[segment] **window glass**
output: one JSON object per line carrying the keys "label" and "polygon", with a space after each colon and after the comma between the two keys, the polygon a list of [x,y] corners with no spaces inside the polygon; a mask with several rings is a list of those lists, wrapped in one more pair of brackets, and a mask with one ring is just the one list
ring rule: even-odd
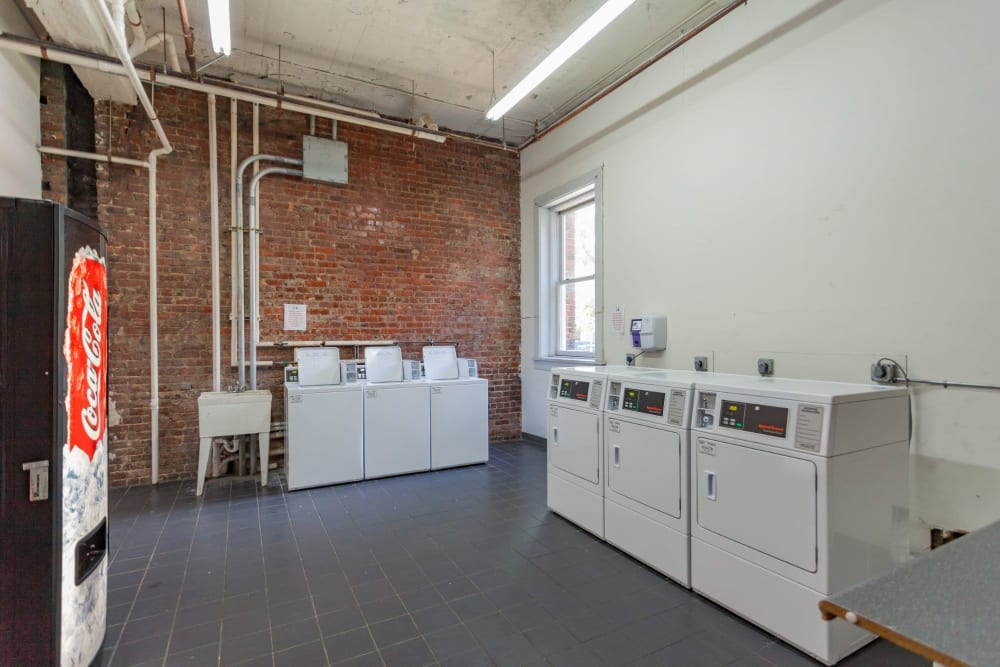
{"label": "window glass", "polygon": [[569,279],[595,275],[595,220],[594,216],[595,208],[594,201],[592,200],[560,213],[562,254],[562,279]]}
{"label": "window glass", "polygon": [[557,289],[557,353],[562,354],[593,355],[595,351],[595,279],[589,279],[580,281],[560,284]]}

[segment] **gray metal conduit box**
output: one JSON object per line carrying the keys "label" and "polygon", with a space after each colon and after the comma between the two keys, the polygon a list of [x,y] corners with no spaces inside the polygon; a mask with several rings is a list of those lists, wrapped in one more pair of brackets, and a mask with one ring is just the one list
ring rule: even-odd
{"label": "gray metal conduit box", "polygon": [[303,179],[338,184],[348,184],[348,143],[309,135],[305,135],[303,139]]}

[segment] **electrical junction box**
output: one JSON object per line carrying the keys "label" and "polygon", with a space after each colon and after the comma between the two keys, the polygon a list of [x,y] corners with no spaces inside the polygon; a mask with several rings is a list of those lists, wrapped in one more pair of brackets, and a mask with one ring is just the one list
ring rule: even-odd
{"label": "electrical junction box", "polygon": [[348,184],[348,143],[307,135],[303,139],[303,179],[336,184]]}
{"label": "electrical junction box", "polygon": [[638,317],[632,318],[630,322],[630,330],[632,338],[632,347],[644,351],[661,351],[665,349],[667,336],[667,320],[665,316],[654,316],[645,315]]}

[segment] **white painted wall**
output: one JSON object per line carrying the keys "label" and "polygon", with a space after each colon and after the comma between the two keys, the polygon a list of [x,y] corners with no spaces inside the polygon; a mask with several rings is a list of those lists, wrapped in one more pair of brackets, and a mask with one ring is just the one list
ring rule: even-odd
{"label": "white painted wall", "polygon": [[[536,285],[534,198],[603,163],[605,206],[605,306],[625,305],[627,317],[645,311],[669,315],[668,351],[641,358],[645,366],[691,368],[693,354],[709,354],[715,371],[754,372],[757,356],[774,356],[778,375],[868,382],[868,365],[882,354],[904,358],[913,377],[1000,384],[1000,77],[996,74],[995,29],[1000,23],[1000,4],[985,0],[945,3],[932,0],[753,0],[601,102],[522,152],[523,324],[523,429],[528,433],[545,436],[544,392],[548,368],[535,363]],[[915,548],[927,542],[926,526],[972,529],[1000,517],[1000,393],[929,388],[914,390],[915,429],[912,480]],[[606,317],[606,359],[623,364],[627,338],[613,335]]]}
{"label": "white painted wall", "polygon": [[[39,99],[39,60],[0,51],[0,133],[0,144],[3,148],[0,157],[0,196],[12,196],[36,198],[41,197],[41,162],[37,147],[39,143],[40,122]],[[13,2],[1,2],[0,7],[0,31],[31,36],[31,31]]]}

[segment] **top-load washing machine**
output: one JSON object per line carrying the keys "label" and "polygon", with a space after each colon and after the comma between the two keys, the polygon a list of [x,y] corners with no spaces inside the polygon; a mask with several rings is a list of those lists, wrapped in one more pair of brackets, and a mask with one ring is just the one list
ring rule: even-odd
{"label": "top-load washing machine", "polygon": [[728,376],[722,383],[709,378],[696,384],[692,431],[692,588],[831,666],[875,637],[849,624],[823,622],[817,605],[822,598],[891,569],[907,558],[908,482],[908,396],[904,388],[748,376]]}
{"label": "top-load washing machine", "polygon": [[689,484],[690,420],[694,382],[702,373],[672,370],[646,373],[610,373],[607,378],[607,392],[603,430],[605,454],[604,520],[605,538],[608,542],[686,587],[690,587],[690,517]]}
{"label": "top-load washing machine", "polygon": [[460,361],[466,370],[478,367],[467,360],[459,360],[454,346],[427,346],[423,348],[424,378],[430,389],[430,469],[438,469],[487,462],[489,457],[488,434],[488,383],[486,379],[473,376],[460,376]]}
{"label": "top-load washing machine", "polygon": [[430,386],[421,380],[418,362],[404,361],[399,346],[365,347],[364,414],[364,475],[366,479],[430,470]]}
{"label": "top-load washing machine", "polygon": [[285,463],[288,488],[292,490],[359,480],[364,478],[363,405],[361,384],[342,384],[339,351],[335,348],[301,348],[296,350],[298,380],[285,382],[286,412],[286,444]]}
{"label": "top-load washing machine", "polygon": [[617,366],[553,368],[551,372],[548,393],[547,438],[547,504],[550,509],[604,540],[604,436],[602,426],[603,407],[608,373],[641,375],[651,370]]}

